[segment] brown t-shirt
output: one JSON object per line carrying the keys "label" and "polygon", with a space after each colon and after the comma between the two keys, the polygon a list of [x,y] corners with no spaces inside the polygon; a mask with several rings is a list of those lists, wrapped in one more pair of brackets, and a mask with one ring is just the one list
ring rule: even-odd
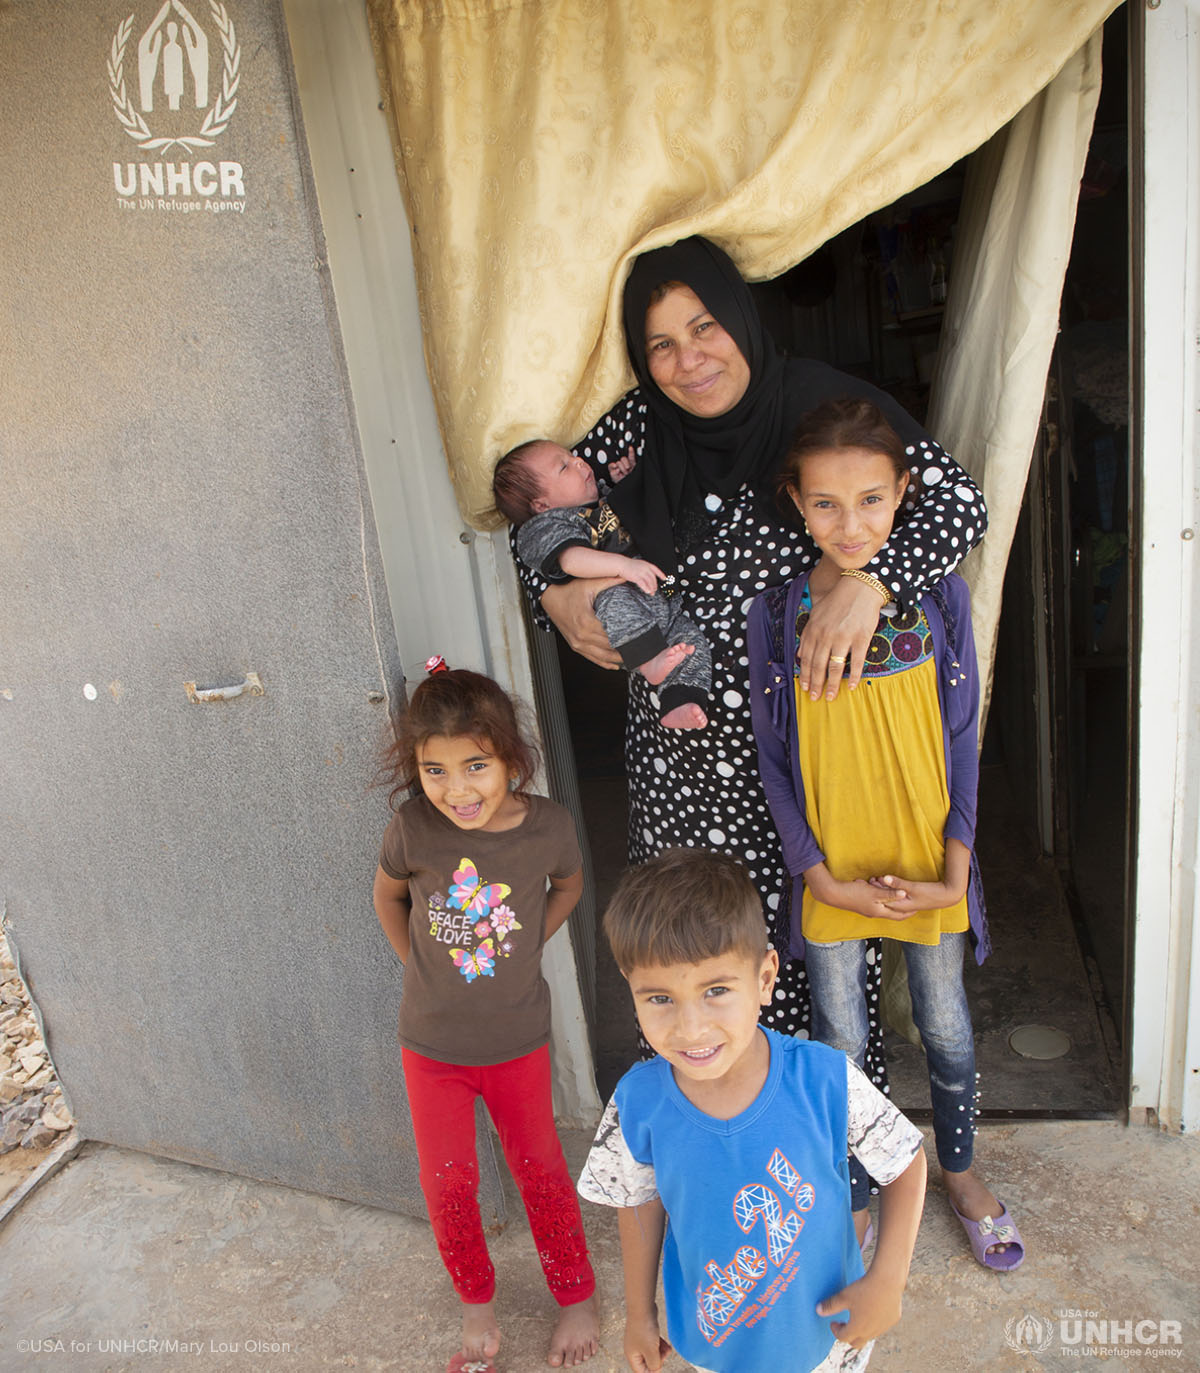
{"label": "brown t-shirt", "polygon": [[499,832],[461,829],[422,796],[408,800],[392,818],[384,835],[379,862],[386,874],[409,883],[411,954],[405,968],[398,1033],[402,1045],[436,1061],[478,1066],[507,1062],[549,1042],[550,992],[541,972],[541,954],[545,935],[546,877],[566,878],[580,869],[581,857],[574,823],[566,809],[541,796],[529,796],[529,812],[516,828]]}

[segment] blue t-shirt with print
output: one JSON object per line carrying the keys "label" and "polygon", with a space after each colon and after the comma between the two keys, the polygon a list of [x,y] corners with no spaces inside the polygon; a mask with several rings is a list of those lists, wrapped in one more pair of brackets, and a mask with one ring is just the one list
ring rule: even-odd
{"label": "blue t-shirt with print", "polygon": [[650,1165],[669,1220],[662,1253],[668,1336],[679,1353],[700,1366],[723,1373],[814,1368],[832,1348],[831,1316],[817,1316],[815,1305],[862,1276],[864,1270],[851,1216],[847,1158],[847,1073],[845,1055],[823,1045],[763,1031],[771,1048],[767,1080],[751,1107],[730,1120],[718,1120],[697,1109],[678,1089],[669,1063],[660,1057],[632,1068],[617,1086],[615,1098],[625,1142],[636,1161]]}

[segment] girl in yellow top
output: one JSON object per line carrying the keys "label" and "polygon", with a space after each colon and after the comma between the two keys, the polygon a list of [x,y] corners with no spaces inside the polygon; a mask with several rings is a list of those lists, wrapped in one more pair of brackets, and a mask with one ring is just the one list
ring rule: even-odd
{"label": "girl in yellow top", "polygon": [[[798,511],[822,556],[812,571],[754,600],[748,625],[752,712],[764,789],[802,905],[792,908],[791,954],[805,958],[811,996],[813,1035],[862,1063],[867,1039],[866,968],[879,936],[903,943],[913,1007],[927,1057],[938,1156],[949,1197],[981,1264],[1010,1271],[1023,1261],[1024,1247],[1011,1216],[972,1169],[976,1075],[972,1026],[962,981],[963,952],[970,938],[980,963],[990,950],[974,847],[979,690],[968,594],[962,579],[952,573],[911,606],[899,606],[890,589],[862,570],[885,547],[912,471],[920,484],[938,481],[946,459],[934,443],[905,445],[877,408],[866,400],[829,401],[803,419],[779,473],[780,498]],[[881,594],[881,611],[858,688],[825,697],[801,688],[797,644],[811,610],[845,575],[865,579]],[[868,1179],[851,1159],[852,1203],[861,1239],[867,1232]],[[957,535],[969,544],[974,530]]]}

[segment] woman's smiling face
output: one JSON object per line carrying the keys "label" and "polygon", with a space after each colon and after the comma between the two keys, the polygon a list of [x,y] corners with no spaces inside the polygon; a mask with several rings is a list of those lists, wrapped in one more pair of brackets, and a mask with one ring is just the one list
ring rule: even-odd
{"label": "woman's smiling face", "polygon": [[648,308],[645,321],[647,364],[651,377],[666,397],[683,410],[702,419],[724,415],[742,399],[750,383],[750,367],[736,343],[690,288],[678,284]]}

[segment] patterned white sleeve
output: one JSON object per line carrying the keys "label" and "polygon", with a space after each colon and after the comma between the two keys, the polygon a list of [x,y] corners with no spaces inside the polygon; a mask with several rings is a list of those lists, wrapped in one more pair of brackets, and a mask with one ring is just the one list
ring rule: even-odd
{"label": "patterned white sleeve", "polygon": [[621,1129],[616,1103],[614,1098],[608,1104],[578,1182],[578,1191],[585,1199],[599,1204],[617,1207],[635,1207],[654,1200],[658,1195],[653,1165],[638,1162],[629,1151]]}
{"label": "patterned white sleeve", "polygon": [[882,1185],[890,1184],[906,1169],[923,1145],[922,1133],[867,1078],[848,1057],[847,1063],[848,1115],[848,1146],[865,1169]]}

